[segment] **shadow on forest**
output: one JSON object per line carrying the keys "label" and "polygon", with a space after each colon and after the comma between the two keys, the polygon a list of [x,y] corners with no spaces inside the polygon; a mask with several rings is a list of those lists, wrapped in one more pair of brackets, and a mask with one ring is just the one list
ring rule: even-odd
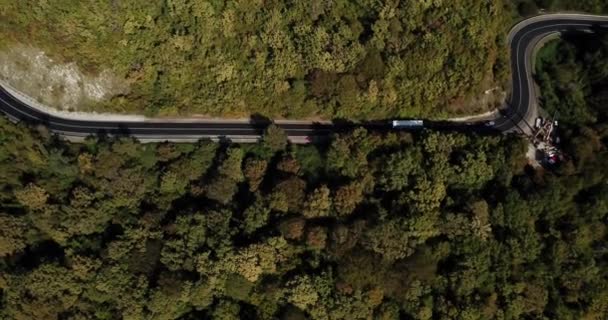
{"label": "shadow on forest", "polygon": [[[391,120],[377,120],[357,122],[342,118],[334,118],[331,123],[314,122],[310,124],[306,123],[282,123],[277,126],[284,129],[288,136],[295,137],[315,137],[314,142],[334,134],[347,133],[359,127],[378,133],[387,133],[393,131],[409,131],[414,132],[419,131],[423,128],[404,128],[396,129],[392,127]],[[424,129],[429,129],[439,131],[469,133],[474,132],[484,134],[497,134],[501,132],[484,125],[484,123],[457,123],[446,121],[433,121],[425,120]],[[130,127],[133,123],[117,122],[105,125],[103,129],[94,130],[90,135],[100,141],[109,141],[114,139],[127,138],[139,135],[139,129]],[[262,136],[267,127],[274,123],[272,119],[261,114],[257,113],[252,115],[249,120],[249,126],[243,126],[243,130]],[[55,132],[65,131],[64,125],[54,123],[53,117],[47,114],[39,114],[37,119],[22,119],[21,121],[33,126],[43,126]],[[231,140],[225,134],[219,136],[219,142],[228,144]],[[167,130],[170,136],[170,127],[159,125],[159,136],[164,135],[163,130]],[[234,128],[234,123],[226,125]],[[146,129],[154,129],[147,125]],[[201,130],[204,130],[204,125],[201,125]],[[82,126],[87,123],[83,121]],[[603,32],[608,31],[602,28]],[[82,133],[86,135],[87,131]]]}
{"label": "shadow on forest", "polygon": [[580,52],[590,52],[595,51],[602,46],[602,42],[599,40],[605,37],[608,33],[608,25],[603,26],[599,24],[595,24],[588,28],[591,32],[580,30],[573,30],[562,32],[561,37],[562,41],[568,42],[574,45],[579,48],[584,49]]}

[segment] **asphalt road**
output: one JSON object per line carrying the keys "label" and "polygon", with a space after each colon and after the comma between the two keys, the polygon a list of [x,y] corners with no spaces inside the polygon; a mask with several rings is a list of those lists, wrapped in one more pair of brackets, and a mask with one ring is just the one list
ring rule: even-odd
{"label": "asphalt road", "polygon": [[[269,122],[264,120],[254,120],[247,122],[185,121],[181,120],[173,121],[144,120],[140,121],[110,121],[71,119],[48,113],[13,96],[4,88],[0,87],[0,110],[13,120],[38,125],[45,125],[53,132],[68,138],[80,138],[92,135],[128,135],[143,140],[159,140],[182,141],[208,137],[232,139],[239,138],[258,138]],[[532,63],[534,47],[544,38],[565,31],[578,31],[587,32],[608,27],[608,17],[573,14],[552,14],[539,16],[525,20],[513,27],[508,37],[511,53],[512,88],[508,106],[493,123],[481,123],[477,126],[468,124],[470,130],[483,129],[491,129],[503,132],[521,131],[525,132],[536,116],[536,97],[532,75]],[[279,122],[278,125],[283,128],[291,139],[304,139],[310,136],[321,136],[351,128],[356,125],[341,123],[295,123]],[[390,130],[390,121],[369,123],[362,125],[377,130]],[[456,128],[464,128],[462,123],[441,122],[441,124],[435,124],[435,128],[448,128],[452,125]]]}
{"label": "asphalt road", "polygon": [[502,112],[502,117],[496,120],[493,128],[500,131],[520,131],[527,132],[537,116],[537,96],[535,91],[532,66],[534,50],[537,44],[545,38],[557,33],[572,32],[594,32],[600,29],[608,28],[608,17],[578,14],[552,14],[539,16],[522,21],[513,28],[509,35],[509,41],[511,57],[512,85],[508,108]]}

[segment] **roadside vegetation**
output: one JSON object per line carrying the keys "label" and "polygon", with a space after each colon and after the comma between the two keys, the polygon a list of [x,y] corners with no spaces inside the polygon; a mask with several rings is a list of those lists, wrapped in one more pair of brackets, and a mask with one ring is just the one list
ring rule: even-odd
{"label": "roadside vegetation", "polygon": [[[134,113],[144,113],[151,116],[201,115],[206,116],[243,117],[258,114],[271,118],[376,119],[407,117],[444,118],[451,116],[484,112],[498,103],[503,95],[498,89],[493,97],[482,94],[488,89],[508,87],[509,77],[506,36],[511,25],[522,17],[536,14],[540,9],[606,12],[604,1],[518,0],[396,1],[286,1],[282,0],[226,1],[103,1],[85,0],[44,1],[28,0],[20,1],[0,0],[0,49],[7,51],[25,45],[43,50],[59,64],[74,62],[85,74],[94,78],[102,74],[125,80],[123,90],[111,90],[112,97],[90,104],[81,103],[73,109]],[[70,97],[69,87],[54,86],[53,95]],[[25,88],[47,85],[44,81],[21,86]],[[53,79],[59,84],[74,79]],[[12,63],[29,68],[22,60]],[[5,77],[15,77],[14,73],[6,72]]]}
{"label": "roadside vegetation", "polygon": [[606,104],[608,97],[608,91],[606,86],[608,82],[608,34],[601,35],[582,33],[565,34],[561,39],[552,41],[541,50],[537,58],[537,80],[540,86],[542,106],[550,113],[556,114],[567,123],[582,126],[595,125],[605,123],[608,118],[608,108]]}
{"label": "roadside vegetation", "polygon": [[290,146],[280,130],[270,129],[260,145],[222,145],[205,141],[195,144],[139,144],[129,139],[92,139],[83,144],[64,144],[40,128],[34,131],[0,120],[0,317],[10,319],[383,319],[514,319],[547,317],[553,319],[600,319],[608,312],[607,203],[605,140],[578,136],[570,160],[556,173],[526,167],[525,142],[517,138],[424,132],[380,135],[360,129],[334,137],[324,146]]}
{"label": "roadside vegetation", "polygon": [[608,34],[599,34],[578,33],[565,35],[560,40],[556,40],[548,44],[540,52],[537,61],[536,77],[540,87],[542,107],[552,116],[556,115],[561,124],[561,134],[564,139],[563,147],[568,153],[576,155],[579,161],[585,162],[589,159],[595,159],[599,156],[603,157],[606,151],[603,146],[608,134],[608,92],[607,88],[608,80]]}
{"label": "roadside vegetation", "polygon": [[173,115],[198,114],[231,117],[261,114],[267,117],[377,119],[396,117],[443,117],[449,114],[477,112],[468,103],[486,90],[506,82],[508,73],[505,37],[510,24],[508,2],[480,0],[434,1],[390,1],[383,3],[369,0],[347,1],[234,1],[110,1],[80,0],[48,1],[26,0],[20,1],[0,0],[0,47],[18,43],[39,47],[58,61],[75,62],[84,70],[94,74],[108,68],[128,80],[130,92],[116,96],[98,108],[109,111],[144,112],[149,115]]}

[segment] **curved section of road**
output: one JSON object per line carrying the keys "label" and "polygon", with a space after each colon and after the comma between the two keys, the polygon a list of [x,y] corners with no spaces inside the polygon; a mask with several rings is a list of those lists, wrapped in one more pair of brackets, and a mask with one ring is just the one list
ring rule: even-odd
{"label": "curved section of road", "polygon": [[[14,121],[45,125],[53,132],[68,138],[77,139],[92,135],[129,135],[141,140],[157,141],[161,140],[180,141],[190,141],[202,138],[224,138],[234,140],[258,139],[267,125],[267,121],[234,122],[224,121],[200,121],[184,119],[176,120],[158,120],[144,119],[140,121],[132,120],[92,120],[72,119],[49,113],[11,94],[7,89],[0,86],[0,110]],[[511,53],[512,88],[509,106],[498,119],[490,123],[486,122],[479,126],[485,129],[491,128],[503,132],[517,131],[526,133],[537,114],[536,97],[532,75],[533,52],[538,43],[547,37],[561,32],[574,31],[590,32],[598,28],[608,28],[608,17],[577,14],[548,14],[527,19],[514,26],[509,35],[509,42]],[[277,122],[292,140],[306,142],[308,137],[325,135],[353,127],[353,125],[332,123],[294,122]],[[368,128],[390,130],[390,122],[363,124]],[[463,126],[460,122],[453,126]]]}
{"label": "curved section of road", "polygon": [[533,76],[534,51],[539,43],[545,39],[559,33],[576,31],[585,32],[592,32],[600,28],[608,28],[608,16],[603,16],[579,14],[547,14],[530,18],[519,23],[512,28],[508,38],[510,47],[512,78],[512,88],[508,108],[502,113],[502,117],[495,121],[494,129],[505,132],[518,131],[528,134],[538,113],[537,108],[537,98]]}

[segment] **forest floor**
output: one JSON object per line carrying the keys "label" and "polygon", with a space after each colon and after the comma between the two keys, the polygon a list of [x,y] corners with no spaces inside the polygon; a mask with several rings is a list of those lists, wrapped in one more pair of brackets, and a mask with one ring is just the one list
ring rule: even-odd
{"label": "forest floor", "polygon": [[540,155],[538,150],[532,143],[528,143],[528,148],[526,153],[526,157],[528,161],[528,164],[535,168],[539,168],[542,167],[540,160],[542,159],[542,155]]}

